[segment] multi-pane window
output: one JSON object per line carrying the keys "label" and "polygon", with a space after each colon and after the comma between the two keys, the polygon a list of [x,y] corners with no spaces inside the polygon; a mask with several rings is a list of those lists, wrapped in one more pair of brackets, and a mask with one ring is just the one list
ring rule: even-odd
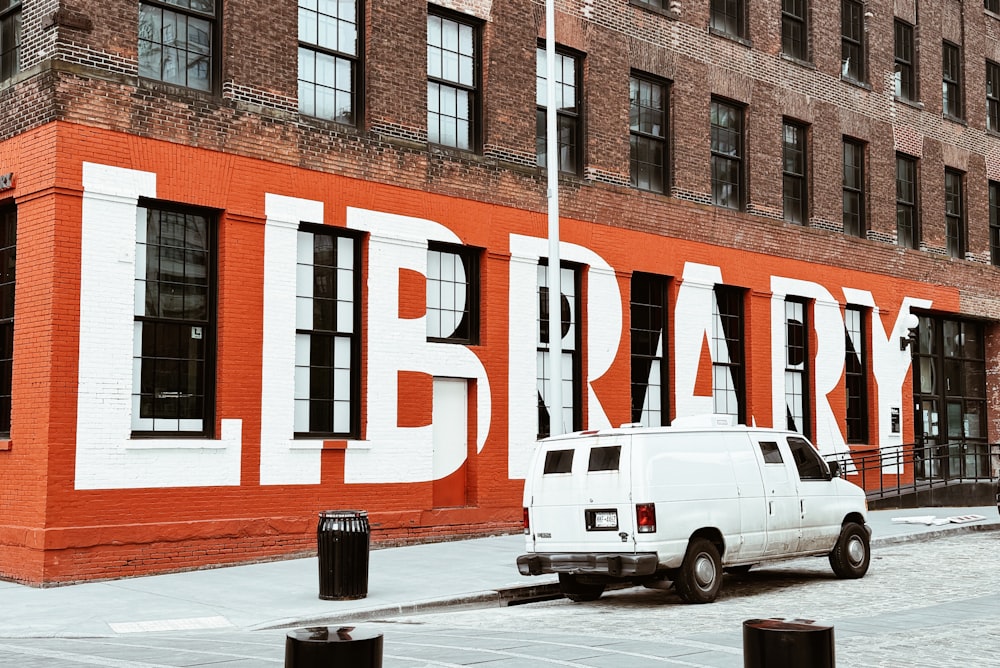
{"label": "multi-pane window", "polygon": [[986,75],[987,129],[994,132],[1000,132],[1000,65],[991,61],[986,61]]}
{"label": "multi-pane window", "polygon": [[865,236],[866,228],[865,214],[864,161],[864,144],[855,140],[845,138],[843,142],[843,177],[842,182],[843,204],[843,219],[844,233],[853,236]]}
{"label": "multi-pane window", "polygon": [[783,203],[784,219],[789,222],[800,224],[805,224],[808,219],[808,211],[806,132],[806,128],[799,124],[786,121],[783,124]]}
{"label": "multi-pane window", "polygon": [[19,71],[22,13],[21,0],[0,0],[0,80],[7,80]]}
{"label": "multi-pane window", "polygon": [[475,150],[477,133],[476,123],[477,91],[478,30],[473,24],[430,12],[427,17],[427,72],[428,80],[427,101],[428,142],[467,150]]}
{"label": "multi-pane window", "polygon": [[897,19],[894,23],[894,92],[896,97],[905,100],[912,101],[916,99],[916,85],[914,63],[914,33],[912,25]]}
{"label": "multi-pane window", "polygon": [[631,4],[653,8],[654,9],[663,11],[668,9],[668,3],[664,0],[630,0]]}
{"label": "multi-pane window", "polygon": [[0,209],[0,436],[9,436],[11,427],[12,383],[15,287],[17,217],[15,207]]}
{"label": "multi-pane window", "polygon": [[668,397],[667,294],[667,277],[635,272],[631,280],[631,300],[630,304],[631,328],[631,421],[646,426],[662,426],[669,423]]}
{"label": "multi-pane window", "polygon": [[848,306],[845,310],[845,377],[846,399],[846,442],[851,443],[865,443],[868,438],[868,428],[867,405],[868,401],[867,380],[867,363],[865,341],[865,312],[858,307]]}
{"label": "multi-pane window", "polygon": [[358,29],[359,17],[356,0],[298,0],[298,96],[300,113],[347,124],[355,124],[357,119],[358,61],[359,52]]}
{"label": "multi-pane window", "polygon": [[808,436],[810,420],[808,398],[809,393],[808,342],[807,312],[806,304],[800,301],[785,300],[785,326],[786,330],[785,361],[785,385],[786,425],[788,429]]}
{"label": "multi-pane window", "polygon": [[909,248],[917,248],[919,237],[917,214],[917,163],[915,159],[901,154],[897,154],[896,161],[896,191],[897,245]]}
{"label": "multi-pane window", "polygon": [[713,30],[731,37],[740,38],[746,38],[745,5],[745,0],[710,0],[710,26]]}
{"label": "multi-pane window", "polygon": [[1000,266],[1000,182],[989,181],[989,215],[990,245],[991,263],[996,266]]}
{"label": "multi-pane window", "polygon": [[804,61],[808,59],[808,47],[806,22],[807,0],[782,0],[782,50],[785,55]]}
{"label": "multi-pane window", "polygon": [[963,174],[957,170],[945,169],[945,210],[947,250],[950,257],[964,258],[966,241],[966,229],[963,196]]}
{"label": "multi-pane window", "polygon": [[213,429],[215,315],[214,310],[216,233],[214,220],[206,214],[190,210],[148,208],[138,218],[136,234],[135,308],[132,407],[132,428],[134,432],[210,435]]}
{"label": "multi-pane window", "polygon": [[961,75],[961,58],[959,46],[944,41],[942,53],[942,109],[944,115],[956,118],[962,118],[963,113],[962,106]]}
{"label": "multi-pane window", "polygon": [[216,35],[218,20],[217,10],[223,3],[217,0],[142,0],[139,4],[138,47],[139,76],[206,91],[212,91],[215,86],[214,76],[217,44]]}
{"label": "multi-pane window", "polygon": [[[562,356],[560,367],[562,406],[556,417],[561,420],[560,433],[576,431],[581,428],[580,395],[581,336],[578,315],[580,311],[580,290],[578,273],[571,268],[563,266],[560,273],[561,293],[561,332]],[[553,363],[550,347],[548,268],[547,264],[539,264],[537,273],[538,295],[538,309],[536,349],[536,372],[538,411],[538,438],[550,436],[552,413],[549,398]]]}
{"label": "multi-pane window", "polygon": [[664,83],[634,74],[630,79],[630,177],[632,186],[645,190],[662,193],[666,188],[667,124],[667,88]]}
{"label": "multi-pane window", "polygon": [[713,372],[713,413],[733,415],[741,425],[745,421],[745,394],[743,296],[742,290],[726,286],[717,285],[714,290],[711,351]]}
{"label": "multi-pane window", "polygon": [[863,82],[865,78],[864,35],[864,11],[862,3],[855,0],[841,0],[841,9],[842,65],[841,74],[843,78],[856,82]]}
{"label": "multi-pane window", "polygon": [[478,254],[470,249],[442,244],[433,244],[428,248],[426,310],[427,338],[433,340],[476,344],[478,340],[478,309],[479,293],[478,270]]}
{"label": "multi-pane window", "polygon": [[359,337],[360,309],[360,244],[355,238],[329,231],[318,226],[304,226],[297,232],[295,385],[294,400],[294,430],[297,435],[336,436],[356,436],[358,432],[360,343]]}
{"label": "multi-pane window", "polygon": [[[559,160],[558,166],[560,172],[578,174],[581,164],[582,128],[581,109],[582,93],[580,85],[580,74],[579,59],[573,55],[559,51],[555,52],[555,94],[557,109],[556,129]],[[547,166],[547,64],[546,49],[537,47],[536,54],[536,144],[538,166],[543,167]]]}
{"label": "multi-pane window", "polygon": [[710,109],[711,147],[712,204],[726,208],[739,209],[743,207],[743,111],[741,107],[718,100],[712,100]]}

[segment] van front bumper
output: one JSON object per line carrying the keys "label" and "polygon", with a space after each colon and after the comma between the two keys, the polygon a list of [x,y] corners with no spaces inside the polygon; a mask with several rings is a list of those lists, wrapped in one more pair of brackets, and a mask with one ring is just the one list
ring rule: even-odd
{"label": "van front bumper", "polygon": [[658,565],[658,557],[656,553],[534,553],[517,556],[518,571],[523,575],[537,575],[549,573],[562,573],[607,575],[613,577],[630,577],[650,575],[656,572]]}

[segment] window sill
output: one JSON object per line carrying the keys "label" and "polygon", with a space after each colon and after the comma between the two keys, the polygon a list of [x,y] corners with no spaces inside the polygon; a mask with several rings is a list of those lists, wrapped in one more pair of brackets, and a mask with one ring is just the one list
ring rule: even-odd
{"label": "window sill", "polygon": [[901,104],[911,107],[918,110],[924,110],[924,104],[921,102],[894,95],[894,101]]}
{"label": "window sill", "polygon": [[950,122],[964,126],[968,127],[968,121],[965,119],[950,115],[951,114],[943,114],[943,119]]}
{"label": "window sill", "polygon": [[12,440],[8,439],[0,439],[0,451],[8,451],[12,450]]}
{"label": "window sill", "polygon": [[138,438],[134,437],[126,442],[125,449],[130,450],[223,450],[228,447],[226,443],[219,440],[203,440],[199,438],[181,438],[177,437],[167,438],[148,437]]}
{"label": "window sill", "polygon": [[362,440],[333,439],[311,438],[302,438],[293,441],[289,446],[289,449],[303,451],[324,451],[329,450],[333,451],[360,450],[371,450],[371,442]]}
{"label": "window sill", "polygon": [[676,20],[680,19],[680,12],[676,10],[659,8],[645,3],[640,0],[630,0],[629,4],[634,7],[656,14],[664,16],[670,19]]}
{"label": "window sill", "polygon": [[841,75],[841,81],[866,90],[870,92],[872,88],[871,84],[867,82],[857,80],[845,75]]}
{"label": "window sill", "polygon": [[746,38],[724,32],[715,28],[709,27],[708,30],[709,34],[717,36],[739,44],[748,48],[754,47],[752,41]]}
{"label": "window sill", "polygon": [[807,60],[803,60],[791,55],[781,52],[780,57],[784,60],[809,69],[815,70],[817,69],[816,64],[812,62]]}

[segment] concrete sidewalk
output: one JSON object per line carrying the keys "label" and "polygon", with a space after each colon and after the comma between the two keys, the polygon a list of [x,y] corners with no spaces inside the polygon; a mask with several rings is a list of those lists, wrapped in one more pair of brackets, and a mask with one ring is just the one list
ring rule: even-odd
{"label": "concrete sidewalk", "polygon": [[[514,558],[525,549],[522,534],[374,550],[370,553],[368,596],[355,601],[325,601],[318,598],[318,565],[316,557],[41,589],[0,581],[0,638],[105,636],[153,631],[223,628],[247,630],[324,624],[337,621],[372,619],[448,606],[500,606],[511,600],[554,593],[556,576],[524,577],[517,572]],[[873,530],[873,547],[911,541],[927,540],[946,533],[1000,530],[1000,516],[995,506],[968,508],[928,508],[870,511],[869,522]],[[945,519],[981,514],[985,518],[956,524]]]}

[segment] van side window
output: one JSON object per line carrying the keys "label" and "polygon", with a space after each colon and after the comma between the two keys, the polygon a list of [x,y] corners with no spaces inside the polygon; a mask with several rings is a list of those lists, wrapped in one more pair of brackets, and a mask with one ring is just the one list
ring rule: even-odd
{"label": "van side window", "polygon": [[781,464],[783,461],[777,442],[766,442],[762,441],[758,443],[764,458],[765,464]]}
{"label": "van side window", "polygon": [[608,447],[595,447],[590,450],[589,463],[588,472],[600,471],[615,471],[619,470],[620,451],[620,446],[610,446]]}
{"label": "van side window", "polygon": [[827,479],[827,467],[816,450],[804,439],[797,437],[788,437],[788,444],[790,448],[799,473],[800,479],[819,479],[823,480]]}
{"label": "van side window", "polygon": [[574,450],[569,450],[551,450],[546,453],[543,474],[566,473],[571,473],[573,456]]}

